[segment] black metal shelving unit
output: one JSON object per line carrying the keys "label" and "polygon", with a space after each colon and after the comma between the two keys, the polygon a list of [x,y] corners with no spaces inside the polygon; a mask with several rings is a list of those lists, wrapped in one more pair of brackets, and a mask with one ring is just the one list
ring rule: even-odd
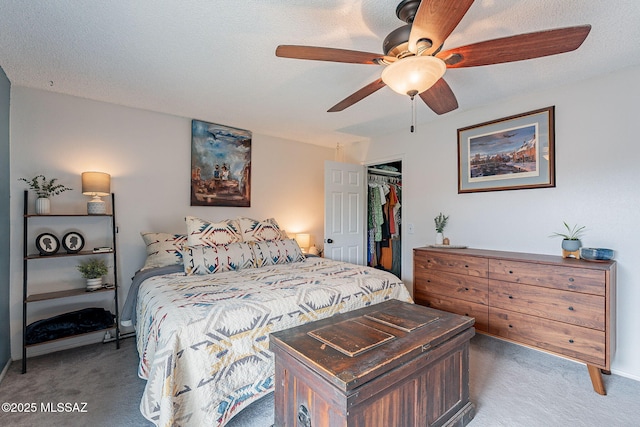
{"label": "black metal shelving unit", "polygon": [[[28,198],[29,192],[24,190],[23,240],[23,323],[22,374],[26,373],[27,367],[27,348],[62,340],[73,338],[83,335],[108,331],[115,329],[115,336],[116,348],[120,349],[118,287],[117,241],[116,237],[117,231],[115,211],[115,195],[111,193],[111,213],[97,215],[81,214],[52,214],[42,215],[30,214],[28,210]],[[106,328],[85,333],[73,335],[29,345],[26,344],[27,322],[27,311],[30,304],[63,298],[80,298],[87,295],[93,295],[112,291],[114,295],[115,315],[114,324]],[[56,218],[77,218],[81,220],[89,218],[103,217],[110,220],[111,228],[111,251],[97,253],[91,250],[74,253],[58,253],[51,255],[28,254],[28,243],[30,222]],[[94,291],[89,292],[84,288],[71,289],[42,293],[29,294],[28,277],[29,263],[36,260],[75,257],[84,257],[91,255],[107,255],[112,257],[113,263],[113,286],[107,287]]]}

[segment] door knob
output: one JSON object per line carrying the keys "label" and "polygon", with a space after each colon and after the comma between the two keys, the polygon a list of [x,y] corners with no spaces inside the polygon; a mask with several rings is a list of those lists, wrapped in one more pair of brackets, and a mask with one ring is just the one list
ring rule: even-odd
{"label": "door knob", "polygon": [[333,240],[329,238],[330,239],[326,239],[325,242],[329,244],[333,243]]}

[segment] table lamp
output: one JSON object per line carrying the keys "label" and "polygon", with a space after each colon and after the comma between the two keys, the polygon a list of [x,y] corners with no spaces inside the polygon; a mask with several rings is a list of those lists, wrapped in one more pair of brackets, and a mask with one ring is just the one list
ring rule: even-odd
{"label": "table lamp", "polygon": [[300,247],[303,253],[307,253],[307,251],[310,245],[310,235],[306,233],[299,233],[295,235],[295,239]]}
{"label": "table lamp", "polygon": [[106,214],[106,204],[100,197],[110,195],[110,175],[102,172],[82,172],[82,194],[93,197],[87,204],[87,210],[88,214],[93,215]]}

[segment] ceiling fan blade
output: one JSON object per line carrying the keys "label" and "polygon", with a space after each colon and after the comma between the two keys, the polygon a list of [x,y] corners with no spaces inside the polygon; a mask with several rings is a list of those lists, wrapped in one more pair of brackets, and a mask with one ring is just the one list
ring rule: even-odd
{"label": "ceiling fan blade", "polygon": [[377,65],[383,61],[390,63],[396,61],[396,58],[387,56],[381,54],[357,51],[341,49],[321,47],[292,45],[279,45],[276,50],[276,56],[280,57],[297,59],[316,60],[345,63],[364,64],[370,64]]}
{"label": "ceiling fan blade", "polygon": [[448,68],[471,67],[518,61],[558,54],[575,50],[583,43],[591,29],[591,25],[584,25],[543,31],[495,39],[456,48],[438,53],[436,56],[446,62]]}
{"label": "ceiling fan blade", "polygon": [[419,95],[428,107],[433,110],[436,114],[440,115],[454,110],[458,108],[457,100],[453,92],[450,87],[442,77],[429,89],[423,92]]}
{"label": "ceiling fan blade", "polygon": [[371,83],[352,94],[335,105],[328,110],[328,112],[337,112],[341,111],[354,104],[366,97],[372,94],[387,85],[381,80],[381,79],[377,79],[377,80]]}
{"label": "ceiling fan blade", "polygon": [[451,33],[462,19],[472,4],[474,0],[460,0],[456,1],[446,0],[422,0],[419,6],[413,21],[408,46],[409,51],[418,55],[418,43],[422,39],[430,40],[431,46],[427,49],[419,53],[421,55],[430,55],[437,51]]}

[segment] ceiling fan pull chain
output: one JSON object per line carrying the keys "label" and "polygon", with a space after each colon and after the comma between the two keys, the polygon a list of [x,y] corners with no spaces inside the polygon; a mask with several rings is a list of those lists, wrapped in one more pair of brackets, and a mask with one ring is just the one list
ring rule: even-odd
{"label": "ceiling fan pull chain", "polygon": [[418,92],[414,90],[407,93],[410,97],[411,101],[411,116],[412,116],[411,120],[410,132],[414,134],[416,127],[416,115],[415,100],[415,96]]}

